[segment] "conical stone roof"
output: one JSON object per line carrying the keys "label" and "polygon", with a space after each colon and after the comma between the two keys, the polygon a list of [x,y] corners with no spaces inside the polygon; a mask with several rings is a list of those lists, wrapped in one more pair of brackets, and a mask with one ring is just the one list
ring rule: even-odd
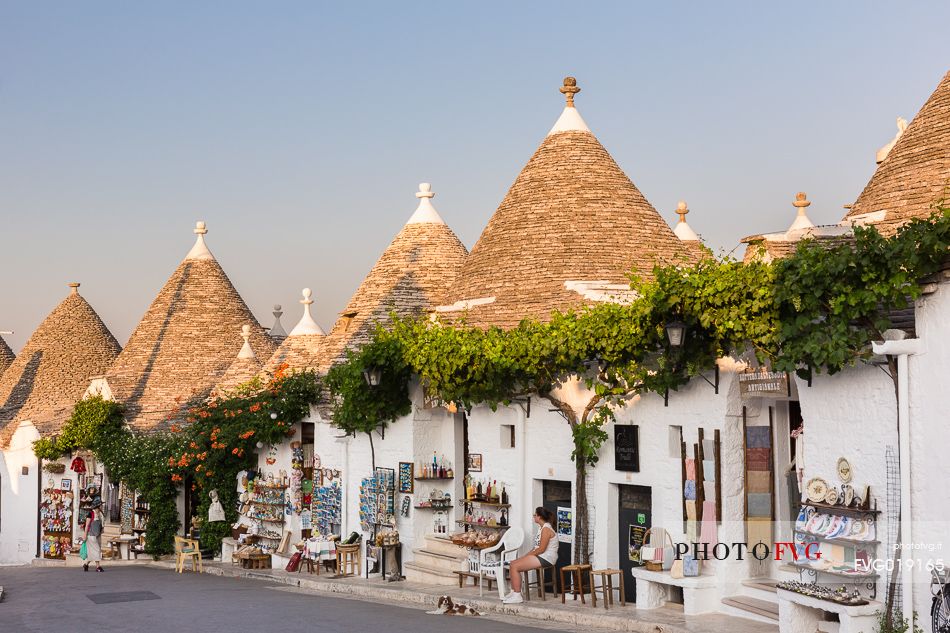
{"label": "conical stone roof", "polygon": [[447,290],[455,280],[467,255],[467,249],[443,220],[431,203],[434,194],[429,183],[422,183],[416,195],[420,202],[415,212],[382,254],[350,300],[322,345],[323,369],[342,358],[347,348],[354,348],[368,341],[377,323],[384,324],[390,322],[390,312],[403,316],[425,313],[444,301]]}
{"label": "conical stone roof", "polygon": [[927,217],[935,210],[934,203],[947,195],[950,184],[950,72],[948,72],[927,101],[891,149],[845,217],[843,222],[862,221],[875,224],[883,234],[891,234],[902,224],[913,218]]}
{"label": "conical stone roof", "polygon": [[124,405],[127,422],[137,430],[159,430],[173,418],[178,406],[194,398],[206,398],[234,361],[237,335],[243,325],[250,324],[250,344],[261,357],[269,357],[277,346],[257,321],[217,261],[204,243],[205,223],[198,223],[196,244],[167,281],[133,332],[126,346],[105,376],[114,399]]}
{"label": "conical stone roof", "polygon": [[20,422],[31,421],[41,434],[56,433],[70,416],[74,405],[83,395],[93,377],[104,373],[120,352],[120,346],[93,308],[78,292],[78,284],[70,284],[72,291],[46,318],[34,332],[18,356],[0,378],[0,445],[6,448]]}
{"label": "conical stone roof", "polygon": [[448,295],[447,305],[439,310],[453,315],[467,310],[466,321],[472,325],[514,327],[523,317],[548,318],[552,310],[569,308],[609,297],[612,292],[623,293],[629,286],[629,273],[634,270],[643,277],[649,277],[657,260],[694,259],[696,251],[683,243],[612,158],[573,108],[573,96],[579,89],[572,78],[567,78],[562,89],[569,101],[557,123],[517,177],[466,260]]}
{"label": "conical stone roof", "polygon": [[327,335],[312,317],[310,306],[314,303],[312,296],[312,291],[308,288],[303,288],[300,302],[304,307],[302,317],[291,331],[280,343],[277,349],[265,364],[263,368],[266,374],[274,374],[282,365],[292,370],[320,369]]}
{"label": "conical stone roof", "polygon": [[12,350],[3,338],[4,337],[0,336],[0,378],[5,371],[15,360],[15,355]]}

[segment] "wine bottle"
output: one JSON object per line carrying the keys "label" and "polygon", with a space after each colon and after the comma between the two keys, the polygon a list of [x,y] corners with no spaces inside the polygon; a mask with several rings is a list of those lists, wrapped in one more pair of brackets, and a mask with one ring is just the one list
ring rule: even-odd
{"label": "wine bottle", "polygon": [[504,506],[509,504],[509,498],[506,489],[503,484],[502,488],[501,497],[501,502]]}

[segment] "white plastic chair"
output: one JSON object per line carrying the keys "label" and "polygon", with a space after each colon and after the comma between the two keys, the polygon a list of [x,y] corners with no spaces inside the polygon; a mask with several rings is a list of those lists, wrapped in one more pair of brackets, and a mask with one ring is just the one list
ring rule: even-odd
{"label": "white plastic chair", "polygon": [[[504,568],[518,557],[518,552],[524,541],[525,532],[521,527],[512,527],[507,530],[499,543],[492,547],[481,550],[479,557],[478,571],[480,596],[483,595],[484,584],[482,579],[489,578],[495,579],[498,587],[499,596],[502,600],[505,596]],[[487,557],[491,554],[497,555],[498,561],[489,561]]]}

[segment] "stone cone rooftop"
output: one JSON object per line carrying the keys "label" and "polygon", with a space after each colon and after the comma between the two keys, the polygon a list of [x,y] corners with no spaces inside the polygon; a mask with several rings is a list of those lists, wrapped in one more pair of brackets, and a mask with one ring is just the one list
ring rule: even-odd
{"label": "stone cone rooftop", "polygon": [[350,300],[329,334],[320,342],[324,348],[320,355],[323,370],[344,356],[346,349],[356,347],[368,341],[377,323],[389,323],[391,311],[400,316],[424,314],[444,300],[447,290],[458,275],[468,251],[454,233],[429,206],[427,198],[423,198],[420,209],[400,231],[382,254]]}
{"label": "stone cone rooftop", "polygon": [[114,399],[123,404],[127,421],[135,430],[163,430],[174,417],[178,406],[190,400],[206,398],[232,365],[241,346],[240,331],[243,324],[251,325],[250,344],[260,357],[268,358],[277,346],[256,320],[216,259],[208,251],[197,248],[204,243],[199,238],[199,245],[182,261],[161,290],[134,331],[125,348],[105,375]]}
{"label": "stone cone rooftop", "polygon": [[88,302],[74,291],[64,299],[46,318],[33,333],[20,353],[0,378],[0,446],[7,447],[20,421],[31,421],[42,435],[57,433],[71,414],[74,404],[82,398],[92,378],[103,374],[120,352],[120,345]]}
{"label": "stone cone rooftop", "polygon": [[[698,250],[683,243],[617,164],[578,116],[568,117],[564,114],[519,174],[470,253],[447,296],[447,304],[495,297],[492,302],[467,308],[465,318],[470,325],[513,327],[526,317],[546,319],[554,309],[567,309],[591,302],[580,294],[565,287],[565,281],[602,281],[611,284],[628,284],[631,270],[649,279],[655,262],[694,261]],[[575,115],[570,105],[564,113]],[[451,319],[461,313],[449,312]]]}
{"label": "stone cone rooftop", "polygon": [[289,369],[303,370],[308,369],[319,369],[322,365],[322,356],[327,335],[308,334],[289,336],[284,339],[278,348],[263,367],[265,371],[272,374],[282,365],[286,364]]}
{"label": "stone cone rooftop", "polygon": [[934,203],[948,194],[947,188],[950,184],[950,72],[947,72],[933,93],[914,118],[880,165],[844,219],[846,223],[864,214],[885,211],[884,218],[871,220],[885,236],[894,233],[898,226],[913,218],[927,217],[935,210]]}
{"label": "stone cone rooftop", "polygon": [[15,360],[15,355],[1,335],[0,338],[0,378],[5,371]]}
{"label": "stone cone rooftop", "polygon": [[257,357],[251,358],[246,358],[236,357],[228,368],[214,389],[214,391],[219,393],[232,391],[239,386],[249,381],[257,375],[262,370],[262,364]]}

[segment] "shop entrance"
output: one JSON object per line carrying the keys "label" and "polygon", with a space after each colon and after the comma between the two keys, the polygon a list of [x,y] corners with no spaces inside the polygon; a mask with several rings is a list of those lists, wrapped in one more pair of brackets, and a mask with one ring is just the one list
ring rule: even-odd
{"label": "shop entrance", "polygon": [[[558,532],[558,511],[562,509],[562,520],[564,510],[570,511],[571,529],[573,535],[573,516],[571,482],[555,480],[542,480],[542,506],[555,515],[555,521],[553,526]],[[561,541],[559,545],[558,556],[556,567],[559,573],[560,568],[571,563],[572,557],[572,542]],[[531,540],[529,544],[533,546],[534,530],[536,526],[532,525],[532,533],[525,536]]]}
{"label": "shop entrance", "polygon": [[638,557],[639,552],[635,551],[631,555],[631,543],[635,550],[642,544],[644,534],[651,524],[652,495],[650,486],[618,485],[619,564],[619,569],[623,571],[625,599],[630,602],[636,602],[636,581],[629,571],[640,563],[631,559]]}

